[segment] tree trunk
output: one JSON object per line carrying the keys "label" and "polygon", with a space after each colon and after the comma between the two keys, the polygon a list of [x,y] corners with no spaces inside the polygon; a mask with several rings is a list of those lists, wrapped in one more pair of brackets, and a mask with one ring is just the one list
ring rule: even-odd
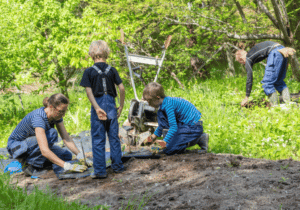
{"label": "tree trunk", "polygon": [[298,82],[300,81],[300,73],[299,62],[297,57],[295,53],[294,55],[289,57],[289,59],[292,69],[293,75]]}
{"label": "tree trunk", "polygon": [[226,57],[227,57],[228,65],[228,69],[226,70],[226,74],[232,77],[233,76],[235,76],[235,70],[234,65],[233,58],[231,54],[230,49],[228,45],[225,45]]}
{"label": "tree trunk", "polygon": [[67,87],[65,86],[61,86],[60,89],[62,94],[63,94],[68,98],[69,98],[68,91]]}

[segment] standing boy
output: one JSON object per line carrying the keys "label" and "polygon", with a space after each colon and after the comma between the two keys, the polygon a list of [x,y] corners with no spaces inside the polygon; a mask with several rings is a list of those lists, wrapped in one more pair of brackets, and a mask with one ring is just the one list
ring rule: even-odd
{"label": "standing boy", "polygon": [[283,95],[283,99],[286,103],[290,101],[290,94],[287,86],[284,81],[286,74],[288,61],[287,57],[295,52],[295,50],[291,48],[286,48],[280,44],[270,41],[266,41],[256,44],[248,53],[244,50],[238,50],[236,53],[236,60],[240,63],[245,65],[247,73],[246,96],[244,100],[242,101],[241,106],[245,106],[248,101],[251,92],[253,79],[253,74],[252,69],[254,64],[259,62],[267,58],[267,64],[265,68],[265,74],[263,80],[260,82],[263,84],[264,92],[269,98],[272,105],[278,105],[278,96],[276,90]]}
{"label": "standing boy", "polygon": [[143,95],[143,99],[147,101],[151,107],[159,108],[157,113],[158,121],[158,126],[151,138],[154,142],[156,138],[161,136],[164,129],[168,129],[167,133],[162,142],[157,140],[162,147],[166,149],[162,150],[165,154],[170,155],[182,153],[187,149],[185,148],[198,144],[201,148],[201,149],[206,151],[208,148],[208,143],[209,137],[207,133],[203,133],[202,121],[200,121],[201,113],[197,110],[195,106],[185,99],[173,97],[167,97],[165,96],[163,87],[159,84],[155,82],[151,82],[144,88]]}
{"label": "standing boy", "polygon": [[[93,41],[90,46],[89,50],[89,54],[94,61],[94,65],[91,67],[86,69],[83,75],[80,85],[86,88],[87,95],[92,105],[91,108],[91,126],[92,142],[93,160],[94,172],[90,177],[99,179],[107,177],[105,155],[106,131],[109,139],[112,164],[111,166],[115,173],[120,173],[124,171],[124,167],[121,158],[122,154],[120,140],[118,135],[119,131],[118,118],[121,114],[123,108],[125,95],[125,90],[120,77],[116,69],[106,64],[106,60],[108,57],[110,51],[106,42],[102,40],[97,41]],[[117,95],[115,84],[119,87],[120,95],[120,107],[116,109],[115,98]]]}

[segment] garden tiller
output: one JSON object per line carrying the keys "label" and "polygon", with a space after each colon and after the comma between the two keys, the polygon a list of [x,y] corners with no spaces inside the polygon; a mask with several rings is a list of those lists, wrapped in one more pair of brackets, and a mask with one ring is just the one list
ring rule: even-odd
{"label": "garden tiller", "polygon": [[[154,82],[156,82],[164,60],[167,48],[170,44],[172,36],[170,34],[162,47],[162,54],[161,58],[131,54],[128,51],[127,45],[124,41],[124,33],[121,29],[121,39],[116,41],[121,43],[124,45],[126,57],[130,75],[131,83],[134,91],[135,99],[131,99],[130,107],[128,115],[128,120],[131,126],[122,126],[127,131],[130,145],[136,145],[136,144],[140,145],[144,138],[150,133],[154,133],[154,128],[158,126],[157,119],[157,114],[155,108],[149,106],[147,102],[142,100],[138,99],[135,86],[133,75],[138,76],[136,77],[141,78],[142,74],[141,67],[137,67],[133,68],[131,66],[131,62],[159,66],[155,77]],[[140,70],[140,74],[135,71]],[[137,139],[138,135],[140,137]]]}

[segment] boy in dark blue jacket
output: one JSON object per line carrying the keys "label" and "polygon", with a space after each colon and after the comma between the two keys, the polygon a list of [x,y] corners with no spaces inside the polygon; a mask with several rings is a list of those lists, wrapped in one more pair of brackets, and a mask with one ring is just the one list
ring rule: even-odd
{"label": "boy in dark blue jacket", "polygon": [[[123,108],[125,96],[125,89],[122,83],[122,81],[116,69],[106,64],[106,60],[109,54],[109,47],[105,41],[100,40],[98,41],[93,41],[90,46],[89,50],[89,54],[94,61],[94,65],[91,67],[86,69],[83,75],[80,85],[86,88],[87,95],[92,105],[91,108],[91,127],[92,143],[93,159],[94,173],[90,176],[93,178],[107,178],[105,155],[106,131],[109,139],[112,164],[112,169],[117,173],[124,172],[124,167],[121,158],[122,154],[120,140],[118,134],[119,133],[118,118],[121,114]],[[120,107],[116,109],[115,98],[117,95],[115,84],[118,86],[120,93]]]}
{"label": "boy in dark blue jacket", "polygon": [[209,137],[207,133],[203,133],[202,121],[200,121],[201,113],[197,110],[195,106],[185,99],[173,97],[169,97],[165,96],[163,87],[159,84],[155,82],[151,82],[144,88],[143,97],[149,104],[151,106],[159,109],[157,113],[158,121],[158,126],[151,138],[154,142],[156,138],[161,136],[164,129],[168,130],[167,133],[162,141],[156,140],[163,148],[165,148],[163,152],[168,155],[178,154],[184,152],[186,148],[197,144],[201,147],[201,149],[206,151],[208,148],[208,143]]}

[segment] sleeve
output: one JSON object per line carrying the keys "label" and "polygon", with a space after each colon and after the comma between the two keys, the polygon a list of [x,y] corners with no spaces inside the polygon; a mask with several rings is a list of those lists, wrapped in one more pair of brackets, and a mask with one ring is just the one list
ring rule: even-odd
{"label": "sleeve", "polygon": [[169,125],[169,130],[165,138],[164,139],[165,142],[169,143],[172,138],[173,138],[175,134],[178,130],[177,122],[176,122],[174,106],[170,105],[172,104],[167,104],[165,109],[166,111],[167,116]]}
{"label": "sleeve", "polygon": [[55,124],[62,122],[63,122],[63,118],[62,118],[59,120],[55,121]]}
{"label": "sleeve", "polygon": [[162,133],[162,127],[160,126],[158,126],[154,133],[157,137],[161,137]]}
{"label": "sleeve", "polygon": [[247,58],[246,61],[246,66],[245,64],[247,75],[246,90],[246,96],[249,97],[251,93],[253,80],[253,72],[252,67],[253,69],[253,63],[251,59]]}
{"label": "sleeve", "polygon": [[114,68],[113,67],[114,73],[114,82],[116,85],[120,85],[122,82],[122,80],[119,75],[117,70]]}
{"label": "sleeve", "polygon": [[37,116],[32,117],[31,121],[33,129],[34,128],[40,127],[46,130],[46,123],[43,118],[39,115],[35,115]]}
{"label": "sleeve", "polygon": [[92,87],[90,79],[90,75],[88,70],[87,68],[84,72],[81,82],[80,81],[80,86],[85,87]]}

